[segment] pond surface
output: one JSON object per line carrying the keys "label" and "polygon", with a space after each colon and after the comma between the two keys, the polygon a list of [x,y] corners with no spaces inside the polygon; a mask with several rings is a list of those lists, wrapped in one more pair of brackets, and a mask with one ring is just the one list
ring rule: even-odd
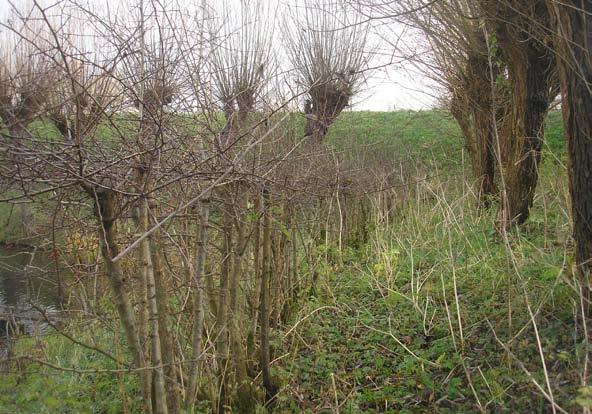
{"label": "pond surface", "polygon": [[31,249],[13,248],[0,247],[0,305],[5,305],[17,307],[25,307],[29,304],[33,303],[39,306],[60,308],[61,291],[60,286],[61,272],[56,272],[56,265],[49,252]]}

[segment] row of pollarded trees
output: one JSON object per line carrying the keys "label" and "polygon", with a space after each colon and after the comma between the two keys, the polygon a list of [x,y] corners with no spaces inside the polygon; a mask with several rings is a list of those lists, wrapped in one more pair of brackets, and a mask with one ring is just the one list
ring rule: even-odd
{"label": "row of pollarded trees", "polygon": [[[569,163],[569,175],[576,256],[584,292],[588,292],[592,253],[592,200],[590,196],[592,153],[591,121],[588,115],[592,97],[590,86],[591,73],[590,28],[590,6],[587,2],[544,0],[530,1],[477,0],[441,2],[408,2],[397,8],[406,23],[412,25],[425,35],[430,58],[419,62],[420,67],[446,89],[450,111],[460,126],[477,183],[480,206],[488,206],[493,199],[499,199],[498,222],[505,229],[525,223],[533,203],[538,177],[538,169],[544,144],[544,124],[549,108],[560,93]],[[384,15],[385,9],[377,7]]]}
{"label": "row of pollarded trees", "polygon": [[419,62],[429,70],[429,74],[446,87],[450,111],[460,125],[471,160],[473,171],[477,179],[480,205],[487,206],[493,196],[500,195],[500,222],[505,227],[521,224],[527,220],[533,200],[538,174],[538,165],[544,140],[544,121],[551,104],[559,91],[552,50],[548,46],[550,35],[540,28],[550,23],[550,17],[543,2],[507,3],[494,1],[454,2],[438,2],[409,15],[411,23],[425,34],[431,54],[431,62]]}
{"label": "row of pollarded trees", "polygon": [[[117,15],[104,15],[66,0],[45,8],[36,2],[3,25],[3,49],[19,51],[2,55],[0,86],[2,133],[1,183],[4,203],[44,203],[52,208],[54,218],[55,250],[65,250],[62,241],[75,232],[97,249],[97,255],[65,254],[58,257],[77,273],[76,302],[90,315],[105,314],[112,302],[130,357],[112,355],[110,348],[98,348],[121,368],[136,375],[144,413],[175,413],[207,404],[213,412],[254,412],[254,404],[272,402],[279,385],[271,369],[273,329],[283,322],[300,291],[309,288],[317,276],[302,277],[303,260],[314,275],[315,259],[309,240],[330,240],[330,230],[337,227],[340,239],[346,224],[356,220],[347,211],[346,193],[355,192],[356,183],[331,166],[340,158],[322,146],[305,146],[308,137],[299,136],[287,108],[304,93],[312,100],[315,134],[319,139],[352,97],[365,61],[361,58],[364,44],[357,25],[344,32],[362,40],[351,43],[338,35],[328,44],[315,34],[337,27],[335,9],[311,8],[306,35],[289,37],[304,43],[289,48],[302,75],[312,65],[318,73],[300,77],[300,92],[284,95],[272,86],[276,70],[271,52],[271,33],[260,26],[271,12],[255,2],[221,10],[203,4],[188,12],[141,0]],[[300,34],[300,23],[296,19],[284,29]],[[112,330],[112,326],[97,319],[98,331]],[[94,275],[96,256],[104,270]],[[108,340],[119,343],[119,328]],[[308,47],[315,51],[298,61]]]}

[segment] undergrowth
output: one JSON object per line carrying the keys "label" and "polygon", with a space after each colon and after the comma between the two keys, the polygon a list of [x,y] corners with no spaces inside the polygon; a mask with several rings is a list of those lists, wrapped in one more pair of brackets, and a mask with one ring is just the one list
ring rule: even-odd
{"label": "undergrowth", "polygon": [[[274,361],[272,368],[283,384],[272,408],[275,413],[393,413],[552,412],[550,400],[569,413],[589,404],[590,389],[582,379],[587,348],[576,321],[578,303],[571,271],[572,259],[565,161],[558,114],[551,113],[547,129],[547,142],[535,204],[527,224],[509,234],[507,246],[494,228],[495,207],[488,211],[478,211],[461,153],[462,144],[452,121],[442,114],[401,112],[394,114],[345,114],[335,125],[329,138],[336,147],[346,150],[359,144],[383,146],[383,152],[397,151],[446,173],[415,182],[415,196],[400,202],[395,213],[388,221],[375,221],[368,243],[349,247],[324,246],[319,252],[326,260],[317,263],[320,276],[316,289],[307,290],[286,326],[273,332]],[[134,375],[119,375],[113,359],[87,348],[74,345],[65,337],[53,335],[38,342],[31,338],[19,341],[14,354],[31,355],[56,366],[76,368],[70,371],[28,361],[18,372],[5,374],[0,382],[0,413],[101,413],[134,412],[138,412],[139,394]],[[103,324],[71,326],[72,335],[86,343],[116,353],[127,353],[121,335],[115,337]],[[433,134],[434,128],[445,132],[439,137]],[[304,268],[301,277],[306,278],[311,270]]]}
{"label": "undergrowth", "polygon": [[495,210],[477,212],[475,196],[461,177],[451,181],[427,180],[417,185],[418,197],[400,205],[395,218],[388,223],[377,223],[370,242],[359,250],[344,249],[340,260],[325,265],[319,293],[310,297],[294,318],[288,329],[278,336],[277,344],[283,357],[276,368],[287,384],[278,398],[284,412],[335,413],[389,413],[552,412],[551,398],[558,410],[575,411],[590,403],[585,397],[589,389],[583,381],[587,347],[576,322],[578,301],[571,272],[572,253],[569,232],[568,198],[562,148],[556,141],[561,131],[552,127],[550,143],[547,147],[533,213],[526,225],[508,235],[508,246],[494,228]]}

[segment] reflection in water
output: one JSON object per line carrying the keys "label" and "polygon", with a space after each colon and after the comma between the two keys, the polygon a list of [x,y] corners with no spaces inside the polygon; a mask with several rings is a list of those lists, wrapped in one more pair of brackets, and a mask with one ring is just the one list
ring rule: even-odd
{"label": "reflection in water", "polygon": [[55,270],[55,261],[48,256],[48,252],[0,247],[0,305],[19,306],[33,303],[46,307],[60,307],[60,291],[59,274]]}

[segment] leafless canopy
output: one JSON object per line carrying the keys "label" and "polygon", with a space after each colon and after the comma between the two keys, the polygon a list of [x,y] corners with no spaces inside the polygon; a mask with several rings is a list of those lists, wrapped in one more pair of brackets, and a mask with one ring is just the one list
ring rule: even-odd
{"label": "leafless canopy", "polygon": [[364,71],[368,68],[368,24],[363,22],[361,17],[341,2],[324,2],[317,0],[306,0],[291,8],[285,19],[283,29],[288,54],[296,74],[299,85],[307,92],[309,100],[304,111],[315,118],[316,124],[314,133],[323,136],[329,126],[344,108],[351,104],[351,98],[358,92],[363,80]]}
{"label": "leafless canopy", "polygon": [[256,106],[256,102],[263,90],[273,61],[271,42],[274,29],[268,30],[263,19],[270,15],[271,11],[263,2],[241,2],[240,7],[232,7],[229,1],[224,1],[219,9],[211,12],[220,14],[209,19],[213,47],[210,59],[211,72],[214,80],[215,92],[227,116],[237,112],[243,117]]}

